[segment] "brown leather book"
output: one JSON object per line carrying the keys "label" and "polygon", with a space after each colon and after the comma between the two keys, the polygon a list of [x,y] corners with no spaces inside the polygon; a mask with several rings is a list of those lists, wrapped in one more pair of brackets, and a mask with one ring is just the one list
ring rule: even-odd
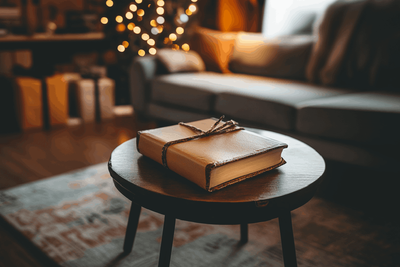
{"label": "brown leather book", "polygon": [[[285,162],[281,155],[282,151],[288,145],[279,141],[261,136],[246,130],[238,130],[239,127],[234,125],[230,128],[236,131],[227,132],[203,137],[198,137],[192,140],[185,140],[202,133],[186,126],[178,124],[171,126],[137,132],[137,148],[140,153],[152,159],[210,192],[217,190],[267,171],[271,170],[284,164]],[[188,123],[186,123],[206,132],[216,123],[216,119],[207,119]],[[163,157],[163,148],[167,142],[183,139],[183,142],[170,145],[166,151],[165,157]],[[219,122],[217,127],[222,126],[225,122]]]}

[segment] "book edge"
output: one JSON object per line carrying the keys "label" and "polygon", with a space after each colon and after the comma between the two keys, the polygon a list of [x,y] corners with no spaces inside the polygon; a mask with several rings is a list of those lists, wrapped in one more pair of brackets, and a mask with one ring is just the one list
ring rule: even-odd
{"label": "book edge", "polygon": [[282,158],[281,157],[281,162],[277,164],[261,170],[245,175],[236,178],[228,181],[224,183],[218,185],[211,188],[209,188],[209,184],[208,183],[207,191],[209,192],[213,192],[221,189],[228,186],[242,181],[247,179],[258,175],[265,172],[276,168],[281,166],[285,164],[287,162]]}
{"label": "book edge", "polygon": [[[288,147],[289,146],[285,143],[279,143],[275,145],[276,146],[266,148],[243,156],[237,157],[224,161],[216,162],[208,164],[205,169],[206,185],[206,190],[210,192],[212,192],[210,190],[228,182],[231,181],[238,179],[239,177],[228,181],[212,188],[210,188],[210,178],[212,169],[240,160],[248,158],[254,156],[266,153],[272,151],[276,149],[283,148],[283,149]],[[269,167],[270,168],[275,168],[280,166],[286,163],[283,159],[284,158],[280,158],[285,162],[283,164],[282,161],[276,165],[271,166],[256,172],[261,173],[267,171]],[[275,166],[277,167],[272,167]]]}

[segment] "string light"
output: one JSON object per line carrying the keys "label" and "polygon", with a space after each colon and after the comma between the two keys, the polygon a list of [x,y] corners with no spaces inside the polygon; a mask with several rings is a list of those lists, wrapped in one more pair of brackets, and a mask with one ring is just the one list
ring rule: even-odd
{"label": "string light", "polygon": [[145,55],[145,51],[142,49],[141,48],[138,52],[139,57],[140,56],[144,56]]}
{"label": "string light", "polygon": [[145,13],[143,9],[139,9],[137,12],[138,17],[139,16],[143,16]]}
{"label": "string light", "polygon": [[125,51],[125,47],[122,45],[118,45],[117,50],[120,52],[124,52]]}
{"label": "string light", "polygon": [[184,29],[181,27],[177,27],[176,30],[177,34],[183,34],[184,33]]}
{"label": "string light", "polygon": [[165,4],[166,3],[162,0],[158,0],[157,3],[158,6],[164,6]]}
{"label": "string light", "polygon": [[177,39],[177,38],[176,34],[172,33],[169,35],[169,39],[172,41],[176,41]]}
{"label": "string light", "polygon": [[131,4],[129,8],[132,12],[136,12],[137,10],[137,6],[135,4]]}
{"label": "string light", "polygon": [[128,20],[129,18],[129,20],[133,18],[133,13],[128,11],[125,16]]}
{"label": "string light", "polygon": [[186,14],[181,14],[180,17],[180,21],[182,21],[184,23],[188,22],[189,18]]}
{"label": "string light", "polygon": [[157,51],[156,50],[155,48],[151,48],[150,47],[149,52],[151,55],[155,55]]}
{"label": "string light", "polygon": [[104,17],[101,18],[101,23],[103,24],[107,24],[108,22],[108,18]]}
{"label": "string light", "polygon": [[112,0],[107,0],[106,3],[106,4],[108,7],[112,7],[114,3],[113,2]]}
{"label": "string light", "polygon": [[137,4],[138,2],[138,4],[142,3],[142,0],[135,0]]}
{"label": "string light", "polygon": [[154,27],[158,26],[157,25],[156,20],[155,21],[154,19],[150,21],[150,25]]}
{"label": "string light", "polygon": [[192,15],[192,11],[191,11],[188,9],[186,9],[186,13],[188,16]]}
{"label": "string light", "polygon": [[116,17],[116,22],[121,23],[122,23],[123,19],[123,17],[119,15],[117,16]]}
{"label": "string light", "polygon": [[162,15],[164,14],[164,8],[160,7],[159,6],[156,10],[157,14]]}
{"label": "string light", "polygon": [[139,34],[141,32],[141,28],[137,26],[136,25],[133,29],[133,32],[137,34]]}
{"label": "string light", "polygon": [[190,46],[186,43],[182,45],[182,50],[186,51],[186,52],[190,50]]}
{"label": "string light", "polygon": [[142,39],[145,41],[147,41],[149,39],[149,35],[147,33],[143,33],[142,35]]}

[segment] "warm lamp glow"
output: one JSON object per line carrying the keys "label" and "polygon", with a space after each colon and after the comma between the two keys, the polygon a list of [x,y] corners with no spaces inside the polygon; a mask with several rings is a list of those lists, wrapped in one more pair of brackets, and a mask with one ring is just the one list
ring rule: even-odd
{"label": "warm lamp glow", "polygon": [[155,48],[151,48],[150,47],[149,52],[151,55],[155,55],[157,51],[156,50]]}
{"label": "warm lamp glow", "polygon": [[137,11],[137,6],[135,4],[131,4],[129,8],[130,8],[130,10],[134,12]]}
{"label": "warm lamp glow", "polygon": [[137,12],[138,17],[139,16],[143,16],[145,13],[143,9],[139,9]]}
{"label": "warm lamp glow", "polygon": [[163,24],[165,21],[164,17],[160,16],[157,18],[157,23],[159,24]]}
{"label": "warm lamp glow", "polygon": [[124,52],[125,51],[125,47],[122,45],[118,45],[117,50],[120,52]]}
{"label": "warm lamp glow", "polygon": [[113,2],[112,0],[107,0],[106,3],[106,4],[108,7],[112,7],[114,3]]}
{"label": "warm lamp glow", "polygon": [[186,52],[190,50],[190,46],[186,43],[182,45],[182,50],[186,51]]}
{"label": "warm lamp glow", "polygon": [[161,15],[164,14],[164,8],[160,7],[159,6],[156,10],[157,14]]}
{"label": "warm lamp glow", "polygon": [[142,49],[141,48],[138,52],[139,57],[140,56],[144,56],[145,55],[145,51]]}
{"label": "warm lamp glow", "polygon": [[125,41],[123,41],[122,44],[126,49],[129,45],[129,42]]}
{"label": "warm lamp glow", "polygon": [[101,18],[101,23],[103,24],[107,24],[108,22],[108,18],[104,17]]}
{"label": "warm lamp glow", "polygon": [[133,18],[133,13],[128,11],[125,16],[128,20],[129,18],[129,20]]}
{"label": "warm lamp glow", "polygon": [[158,6],[164,6],[165,4],[166,3],[162,0],[158,0],[157,3]]}
{"label": "warm lamp glow", "polygon": [[150,39],[147,41],[148,45],[153,46],[155,45],[155,40],[154,39]]}
{"label": "warm lamp glow", "polygon": [[141,28],[137,26],[135,26],[133,30],[134,33],[139,34],[141,32]]}
{"label": "warm lamp glow", "polygon": [[172,32],[169,36],[169,38],[172,42],[173,41],[177,40],[177,35],[173,33]]}
{"label": "warm lamp glow", "polygon": [[149,35],[147,33],[143,33],[142,35],[142,39],[145,41],[147,41],[149,39]]}
{"label": "warm lamp glow", "polygon": [[131,22],[131,23],[128,24],[127,27],[129,30],[133,30],[135,26],[135,24]]}
{"label": "warm lamp glow", "polygon": [[123,21],[123,17],[119,15],[117,16],[116,17],[116,22],[121,23]]}
{"label": "warm lamp glow", "polygon": [[184,29],[181,27],[177,27],[176,30],[177,34],[183,34],[184,33]]}

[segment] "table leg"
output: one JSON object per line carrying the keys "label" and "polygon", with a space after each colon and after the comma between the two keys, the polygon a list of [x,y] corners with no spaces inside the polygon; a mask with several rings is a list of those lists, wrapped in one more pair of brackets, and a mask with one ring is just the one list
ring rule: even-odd
{"label": "table leg", "polygon": [[245,243],[248,242],[248,224],[246,223],[240,225],[240,233],[241,237],[240,241],[241,243]]}
{"label": "table leg", "polygon": [[290,211],[285,213],[284,213],[279,216],[279,222],[281,239],[283,255],[284,262],[284,266],[287,267],[297,267],[297,264],[295,248],[293,233],[292,223],[291,219],[291,215]]}
{"label": "table leg", "polygon": [[135,237],[138,225],[141,210],[141,206],[132,203],[131,206],[128,222],[125,237],[123,249],[126,254],[130,253],[132,250]]}
{"label": "table leg", "polygon": [[163,231],[161,245],[158,267],[169,267],[172,249],[173,240],[175,225],[175,218],[171,216],[165,215]]}

